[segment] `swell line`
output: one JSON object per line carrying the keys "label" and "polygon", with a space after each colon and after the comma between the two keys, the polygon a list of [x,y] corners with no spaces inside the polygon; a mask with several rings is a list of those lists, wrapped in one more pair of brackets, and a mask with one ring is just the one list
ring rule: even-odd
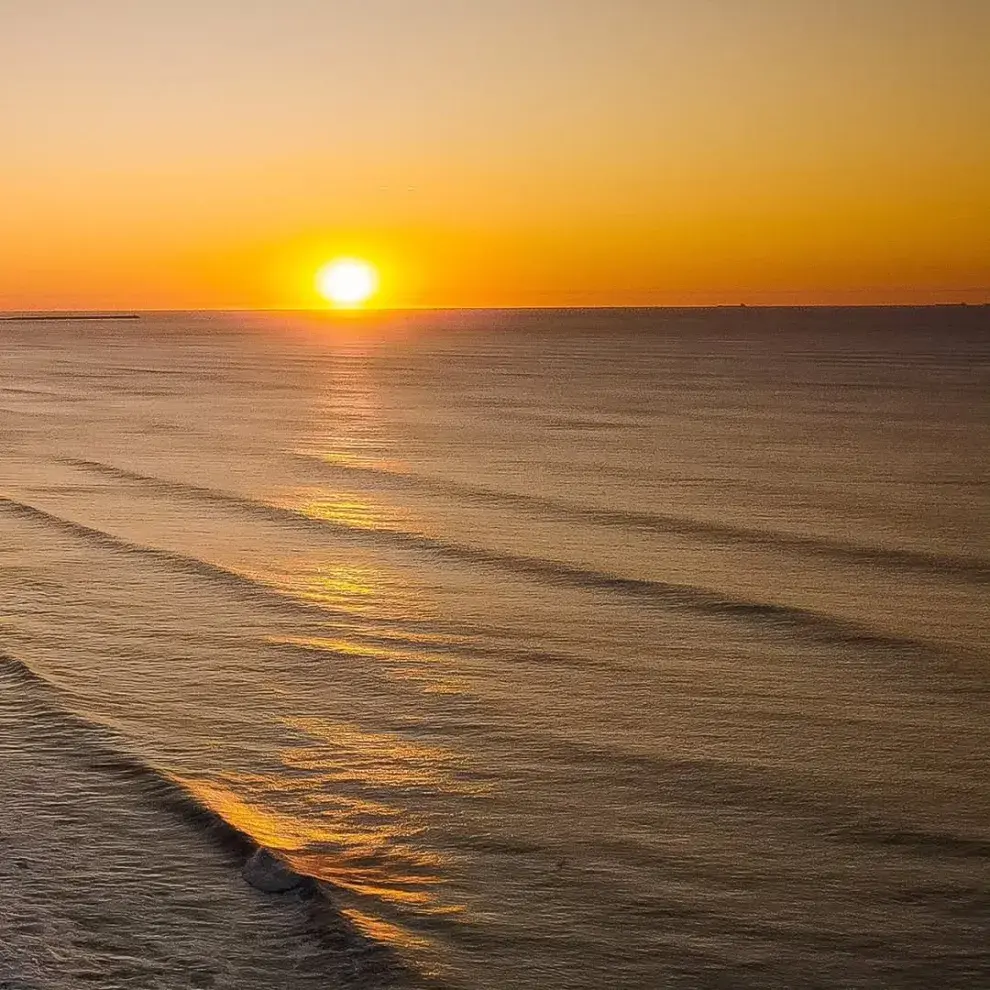
{"label": "swell line", "polygon": [[[405,547],[460,562],[492,567],[570,587],[600,590],[671,608],[679,608],[719,618],[732,618],[803,630],[832,642],[930,650],[942,645],[917,638],[898,636],[828,613],[783,604],[730,597],[705,587],[639,578],[628,578],[555,560],[512,554],[444,540],[422,534],[392,528],[371,530],[351,525],[344,521],[313,517],[298,511],[219,490],[162,479],[92,462],[76,462],[77,466],[83,466],[172,495],[213,501],[262,515],[269,519],[334,531],[357,543]],[[165,550],[131,543],[99,530],[95,530],[0,496],[0,504],[17,505],[93,537],[217,575],[226,579],[235,578],[257,588],[268,588],[251,579],[202,560]]]}
{"label": "swell line", "polygon": [[398,487],[432,492],[495,505],[528,508],[579,521],[665,534],[713,537],[751,546],[804,551],[860,563],[943,574],[949,571],[979,583],[990,583],[990,561],[977,556],[862,544],[816,536],[760,529],[664,513],[582,507],[561,500],[475,486],[451,480],[372,466],[331,461],[322,456],[296,453],[297,458],[318,462],[333,470],[387,479]]}
{"label": "swell line", "polygon": [[[308,462],[317,462],[331,470],[388,480],[398,487],[442,494],[480,503],[537,510],[563,518],[610,527],[619,527],[663,534],[715,537],[740,544],[771,549],[791,549],[854,562],[944,575],[947,571],[978,583],[990,583],[990,561],[978,556],[863,544],[808,535],[758,529],[670,514],[581,507],[561,500],[515,492],[501,491],[444,479],[372,466],[331,461],[322,456],[296,453],[295,457]],[[97,461],[73,458],[58,458],[61,463],[132,481],[154,481],[165,486],[173,483]],[[182,483],[181,488],[196,489],[206,498],[216,490]]]}
{"label": "swell line", "polygon": [[214,840],[246,857],[257,848],[257,844],[211,809],[199,802],[168,773],[153,766],[125,750],[122,743],[108,727],[90,720],[62,704],[63,692],[58,686],[23,660],[8,653],[0,653],[0,683],[15,684],[32,692],[30,716],[36,726],[39,718],[62,729],[81,733],[85,739],[85,747],[72,746],[74,754],[88,756],[88,761],[94,768],[116,772],[139,784],[142,791],[191,823],[204,828]]}
{"label": "swell line", "polygon": [[9,681],[21,684],[28,684],[42,687],[47,690],[57,691],[57,686],[46,678],[24,661],[8,654],[0,653],[0,669]]}
{"label": "swell line", "polygon": [[[18,657],[0,651],[0,688],[19,688],[0,692],[0,712],[5,707],[16,718],[21,718],[28,733],[42,732],[48,740],[54,737],[68,759],[91,770],[126,782],[141,800],[195,830],[227,857],[227,866],[240,869],[256,851],[269,847],[195,792],[194,778],[159,767],[129,750],[125,739],[107,726],[65,706],[62,691]],[[343,905],[342,890],[331,880],[318,877],[282,860],[284,867],[294,873],[299,881],[293,897],[304,900],[312,925],[308,933],[336,955],[344,950],[355,959],[353,976],[369,975],[373,982],[356,979],[355,986],[417,986],[427,990],[450,990],[450,985],[433,974],[421,974],[389,944],[355,923]],[[457,927],[467,929],[467,922],[458,918]],[[267,849],[275,858],[282,859],[277,850]],[[0,988],[8,985],[0,977]]]}
{"label": "swell line", "polygon": [[273,587],[246,575],[199,558],[174,551],[133,542],[103,530],[91,527],[0,494],[0,510],[45,524],[80,537],[105,548],[137,554],[167,563],[180,570],[221,581],[240,590],[285,604],[290,603],[299,604],[298,599]]}
{"label": "swell line", "polygon": [[[990,859],[990,840],[973,835],[915,829],[879,817],[854,803],[834,802],[834,797],[807,790],[802,778],[791,779],[766,769],[714,759],[644,756],[555,736],[550,754],[566,766],[579,765],[590,777],[608,767],[609,783],[635,789],[640,793],[653,791],[667,803],[672,801],[694,806],[766,807],[769,802],[792,814],[814,808],[823,836],[832,841],[900,848],[906,853],[981,860]],[[64,707],[58,687],[18,657],[0,651],[0,683],[15,684],[41,693],[30,710],[30,718],[83,734],[87,745],[72,749],[96,769],[123,777],[135,784],[145,797],[205,833],[209,839],[243,862],[259,847],[259,843],[190,791],[179,778],[128,752],[110,729]],[[493,839],[462,836],[459,845],[492,851]],[[324,891],[333,884],[305,877],[314,891]],[[509,851],[536,851],[539,843],[512,847],[509,839]]]}

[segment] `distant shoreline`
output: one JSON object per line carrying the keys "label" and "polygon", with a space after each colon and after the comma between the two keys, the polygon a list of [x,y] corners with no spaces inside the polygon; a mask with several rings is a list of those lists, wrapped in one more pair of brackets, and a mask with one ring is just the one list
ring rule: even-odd
{"label": "distant shoreline", "polygon": [[57,321],[134,320],[142,319],[140,314],[108,314],[88,313],[86,314],[58,314],[11,316],[0,316],[0,322],[34,322]]}

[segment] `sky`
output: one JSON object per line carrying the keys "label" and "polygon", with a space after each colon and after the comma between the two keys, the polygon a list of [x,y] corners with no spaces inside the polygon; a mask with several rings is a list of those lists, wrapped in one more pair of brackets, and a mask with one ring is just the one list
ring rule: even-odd
{"label": "sky", "polygon": [[990,302],[990,1],[982,0],[0,0],[0,309],[302,308],[320,305],[313,273],[337,255],[365,258],[381,270],[381,306],[547,306]]}

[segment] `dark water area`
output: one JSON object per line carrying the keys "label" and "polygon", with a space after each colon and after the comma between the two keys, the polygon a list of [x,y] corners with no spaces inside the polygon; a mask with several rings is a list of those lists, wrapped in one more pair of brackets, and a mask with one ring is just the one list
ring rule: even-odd
{"label": "dark water area", "polygon": [[[982,306],[920,309],[490,311],[357,314],[147,314],[133,321],[4,321],[0,333],[0,986],[50,988],[428,987],[473,990],[716,988],[988,988],[990,979],[990,310]],[[262,846],[309,880],[289,894],[262,893],[244,882],[240,866]]]}

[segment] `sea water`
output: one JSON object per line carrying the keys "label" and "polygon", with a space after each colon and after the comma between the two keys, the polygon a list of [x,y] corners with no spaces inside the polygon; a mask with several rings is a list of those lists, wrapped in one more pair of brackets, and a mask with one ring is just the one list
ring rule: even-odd
{"label": "sea water", "polygon": [[[990,311],[979,306],[929,309],[476,311],[344,314],[140,314],[138,319],[0,322],[0,986],[33,988],[449,987],[483,990],[990,986],[990,907]],[[245,883],[240,866],[261,845],[309,881],[291,894],[264,894]]]}

